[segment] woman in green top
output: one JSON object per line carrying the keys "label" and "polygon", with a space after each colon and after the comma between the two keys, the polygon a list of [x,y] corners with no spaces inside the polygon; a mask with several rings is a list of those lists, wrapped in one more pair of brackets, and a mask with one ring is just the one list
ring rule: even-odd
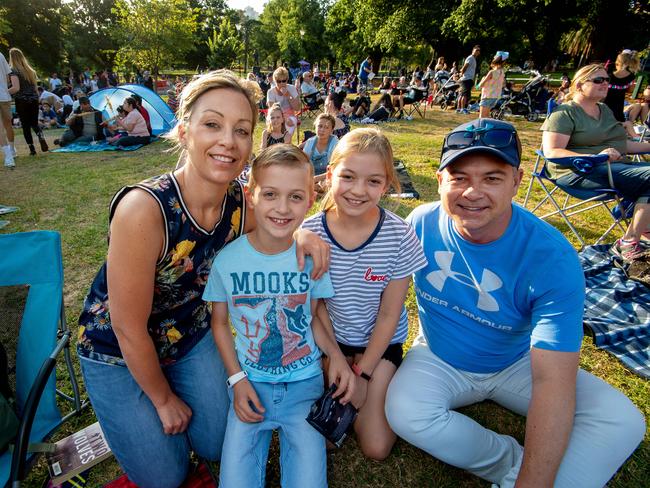
{"label": "woman in green top", "polygon": [[[612,251],[626,260],[633,260],[643,252],[639,240],[650,224],[650,163],[633,163],[624,156],[628,154],[650,152],[650,143],[641,143],[628,140],[625,129],[606,105],[601,102],[607,94],[609,83],[608,73],[601,64],[591,64],[577,71],[565,100],[570,101],[559,106],[547,119],[543,125],[543,148],[545,156],[551,158],[569,157],[584,154],[605,154],[609,156],[612,180],[616,189],[625,198],[636,202],[632,221],[623,237],[612,246]],[[559,167],[550,163],[549,169],[558,182],[587,190],[611,186],[607,165],[598,165],[587,174],[572,169]]]}

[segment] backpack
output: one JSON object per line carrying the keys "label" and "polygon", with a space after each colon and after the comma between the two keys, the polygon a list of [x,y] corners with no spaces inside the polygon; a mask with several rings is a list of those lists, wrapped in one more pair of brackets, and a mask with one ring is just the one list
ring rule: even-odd
{"label": "backpack", "polygon": [[4,452],[14,440],[18,432],[19,422],[15,409],[15,399],[13,393],[9,384],[7,355],[4,346],[0,342],[0,453]]}

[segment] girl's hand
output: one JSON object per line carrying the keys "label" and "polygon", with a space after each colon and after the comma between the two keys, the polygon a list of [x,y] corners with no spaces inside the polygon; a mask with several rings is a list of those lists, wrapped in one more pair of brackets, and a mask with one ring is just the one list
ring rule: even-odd
{"label": "girl's hand", "polygon": [[327,374],[329,383],[335,383],[338,387],[334,393],[332,397],[337,398],[342,395],[344,395],[339,399],[340,403],[345,404],[349,402],[355,392],[356,378],[342,353],[338,352],[329,357],[329,364]]}
{"label": "girl's hand", "polygon": [[192,414],[192,412],[188,405],[176,395],[172,393],[164,403],[159,406],[155,406],[158,415],[163,427],[165,434],[172,435],[185,432],[189,424]]}
{"label": "girl's hand", "polygon": [[233,406],[236,414],[241,421],[250,423],[263,421],[263,414],[265,411],[252,385],[246,377],[233,386],[234,396]]}
{"label": "girl's hand", "polygon": [[285,119],[285,126],[288,127],[292,127],[295,125],[292,117],[289,117]]}
{"label": "girl's hand", "polygon": [[305,254],[311,256],[313,261],[312,279],[317,280],[328,270],[330,259],[330,248],[328,244],[324,242],[321,238],[311,231],[304,229],[298,229],[294,235],[296,242],[296,246],[298,265],[300,271],[304,269]]}
{"label": "girl's hand", "polygon": [[368,381],[364,379],[359,377],[360,378],[355,378],[356,382],[354,392],[350,401],[354,407],[360,410],[366,402],[367,396]]}
{"label": "girl's hand", "polygon": [[609,159],[609,161],[615,161],[621,159],[622,155],[619,151],[615,149],[610,147],[603,150],[598,154],[604,154],[608,155]]}

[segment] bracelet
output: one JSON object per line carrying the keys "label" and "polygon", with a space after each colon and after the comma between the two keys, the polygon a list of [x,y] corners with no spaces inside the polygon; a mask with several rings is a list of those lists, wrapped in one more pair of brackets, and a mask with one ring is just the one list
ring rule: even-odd
{"label": "bracelet", "polygon": [[239,372],[234,374],[228,378],[226,382],[229,389],[233,387],[239,382],[248,376],[248,375],[246,371],[243,370]]}
{"label": "bracelet", "polygon": [[353,363],[351,367],[351,368],[355,375],[364,379],[369,382],[372,379],[371,376],[366,373],[355,363]]}

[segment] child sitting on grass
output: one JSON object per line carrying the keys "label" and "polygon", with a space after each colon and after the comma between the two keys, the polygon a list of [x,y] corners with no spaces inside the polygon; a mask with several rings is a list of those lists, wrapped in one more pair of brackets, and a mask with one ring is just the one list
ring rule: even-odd
{"label": "child sitting on grass", "polygon": [[274,103],[268,110],[266,121],[266,127],[263,131],[261,140],[260,149],[264,149],[270,146],[281,143],[290,143],[291,139],[291,133],[286,129],[284,115],[281,107],[279,103]]}
{"label": "child sitting on grass", "polygon": [[[282,487],[327,487],[325,438],[305,421],[311,406],[324,391],[319,346],[330,358],[330,380],[339,384],[338,395],[347,392],[342,401],[348,401],[353,391],[354,377],[338,347],[315,316],[317,299],[333,296],[333,289],[328,273],[317,280],[310,278],[313,262],[307,257],[303,271],[299,269],[293,235],[313,203],[312,168],[306,156],[295,146],[278,144],[261,152],[253,162],[245,200],[253,209],[257,228],[228,245],[215,258],[203,297],[212,303],[212,332],[227,370],[231,400],[220,470],[220,487],[264,488],[265,484],[266,460],[273,430],[278,429],[281,453]],[[237,335],[234,341],[228,317]]]}

